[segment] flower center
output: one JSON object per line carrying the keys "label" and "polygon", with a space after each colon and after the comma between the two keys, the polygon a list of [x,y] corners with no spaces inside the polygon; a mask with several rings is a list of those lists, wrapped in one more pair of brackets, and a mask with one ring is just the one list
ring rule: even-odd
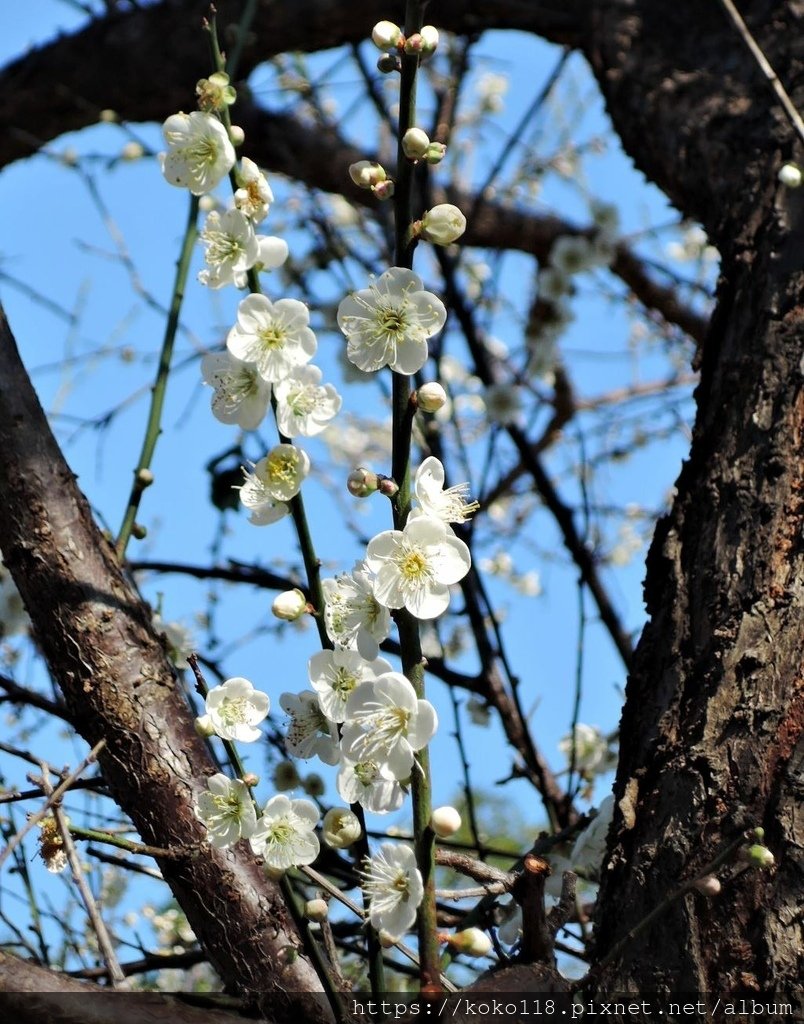
{"label": "flower center", "polygon": [[224,723],[229,726],[246,722],[248,717],[248,705],[245,698],[235,698],[223,702],[218,709],[218,714]]}
{"label": "flower center", "polygon": [[284,330],[278,325],[272,324],[262,328],[257,334],[264,349],[269,350],[275,350],[280,349],[284,346],[285,339]]}
{"label": "flower center", "polygon": [[400,573],[406,582],[415,582],[429,575],[429,569],[428,562],[424,554],[419,550],[414,548],[409,550],[404,553],[398,563]]}
{"label": "flower center", "polygon": [[371,785],[375,780],[379,772],[378,764],[370,759],[356,763],[354,767],[354,773],[360,784],[366,787]]}
{"label": "flower center", "polygon": [[292,839],[295,829],[284,819],[273,824],[269,829],[266,836],[267,843],[271,844],[282,845],[286,844]]}
{"label": "flower center", "polygon": [[334,692],[343,699],[350,694],[357,684],[357,678],[345,668],[338,668],[332,681],[331,685]]}
{"label": "flower center", "polygon": [[269,456],[267,464],[267,475],[270,481],[274,483],[288,483],[294,480],[297,472],[298,460],[295,453],[280,452]]}
{"label": "flower center", "polygon": [[294,414],[301,416],[307,415],[315,409],[317,403],[315,387],[305,386],[295,393],[290,393],[288,402]]}
{"label": "flower center", "polygon": [[387,334],[399,334],[405,327],[405,320],[404,311],[393,307],[380,307],[377,312],[377,321],[382,331]]}
{"label": "flower center", "polygon": [[206,231],[203,236],[207,249],[205,258],[208,264],[213,265],[236,262],[240,258],[244,251],[240,240],[233,236],[219,231]]}

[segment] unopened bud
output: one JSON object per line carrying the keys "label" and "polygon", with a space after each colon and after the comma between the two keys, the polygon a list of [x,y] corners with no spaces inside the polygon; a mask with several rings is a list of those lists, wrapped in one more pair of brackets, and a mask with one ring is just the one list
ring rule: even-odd
{"label": "unopened bud", "polygon": [[453,948],[456,952],[475,957],[487,955],[493,945],[487,933],[475,926],[450,935],[441,934],[439,938]]}
{"label": "unopened bud", "polygon": [[388,179],[378,183],[372,190],[377,199],[384,201],[393,197],[395,189],[394,180]]}
{"label": "unopened bud", "polygon": [[121,159],[128,162],[133,162],[142,158],[144,154],[144,148],[139,142],[133,141],[128,141],[123,147],[121,151]]}
{"label": "unopened bud", "polygon": [[431,142],[424,155],[424,158],[427,163],[433,165],[440,163],[446,154],[447,147],[444,143],[436,142]]}
{"label": "unopened bud", "polygon": [[278,618],[288,621],[294,621],[300,618],[307,610],[307,599],[301,590],[295,589],[279,593],[271,605],[272,614]]}
{"label": "unopened bud", "polygon": [[783,165],[778,173],[778,180],[783,184],[789,188],[797,188],[801,186],[803,178],[801,169],[796,163],[788,162]]}
{"label": "unopened bud", "polygon": [[197,717],[194,722],[194,727],[197,734],[202,737],[207,738],[215,735],[215,730],[211,718],[208,714],[204,714],[204,715]]}
{"label": "unopened bud", "polygon": [[323,796],[325,790],[325,786],[322,778],[318,774],[312,773],[306,776],[302,783],[302,787],[307,795],[316,798]]}
{"label": "unopened bud", "polygon": [[401,59],[395,54],[384,54],[377,60],[377,69],[382,74],[389,74],[401,71]]}
{"label": "unopened bud", "polygon": [[389,21],[380,21],[374,27],[371,34],[372,41],[379,50],[387,50],[396,48],[402,36],[402,31],[400,27],[394,23]]}
{"label": "unopened bud", "polygon": [[148,532],[146,527],[142,524],[138,523],[134,523],[131,529],[131,535],[138,540],[144,540]]}
{"label": "unopened bud", "polygon": [[326,920],[328,915],[328,906],[326,900],[320,898],[308,900],[305,904],[304,909],[304,915],[308,920],[316,922],[322,922]]}
{"label": "unopened bud", "polygon": [[421,33],[415,33],[405,38],[404,44],[404,52],[408,55],[417,55],[423,52],[424,45]]}
{"label": "unopened bud", "polygon": [[367,189],[375,188],[379,183],[386,180],[387,175],[383,167],[378,163],[365,160],[362,160],[350,165],[349,169],[349,173],[352,180],[357,186]]}
{"label": "unopened bud", "polygon": [[245,139],[245,132],[241,126],[234,124],[229,128],[229,134],[230,140],[233,146],[238,147],[242,146]]}
{"label": "unopened bud", "polygon": [[399,491],[399,487],[395,480],[390,477],[384,476],[379,476],[378,491],[385,496],[391,498],[395,496]]}
{"label": "unopened bud", "polygon": [[408,159],[417,160],[424,157],[430,145],[430,140],[427,134],[420,128],[413,127],[407,130],[402,137],[402,148],[405,155]]}
{"label": "unopened bud", "polygon": [[751,866],[760,869],[768,869],[774,866],[775,860],[774,856],[768,848],[760,844],[754,844],[742,853],[741,857]]}
{"label": "unopened bud", "polygon": [[153,484],[155,478],[153,472],[149,469],[143,467],[136,472],[136,480],[139,486],[144,489]]}
{"label": "unopened bud", "polygon": [[277,791],[282,792],[294,789],[299,786],[301,781],[294,763],[286,760],[278,763],[273,774],[273,780],[274,786]]}
{"label": "unopened bud", "polygon": [[422,42],[422,53],[428,56],[436,51],[439,41],[439,34],[437,29],[431,25],[426,25],[422,27],[420,34]]}
{"label": "unopened bud", "polygon": [[443,407],[447,400],[447,395],[445,390],[441,384],[437,382],[428,382],[420,387],[416,392],[416,400],[418,408],[427,413],[434,413]]}
{"label": "unopened bud", "polygon": [[379,482],[379,478],[377,474],[362,467],[359,467],[351,472],[347,479],[347,488],[350,494],[358,498],[364,498],[369,496],[378,490]]}
{"label": "unopened bud", "polygon": [[453,835],[458,832],[461,827],[462,822],[461,817],[456,808],[446,805],[434,809],[431,816],[431,826],[436,835],[440,838],[446,838]]}
{"label": "unopened bud", "polygon": [[252,788],[258,785],[260,780],[258,775],[252,772],[246,772],[242,777],[242,781],[247,787]]}
{"label": "unopened bud", "polygon": [[714,896],[720,893],[721,889],[721,884],[718,878],[712,875],[707,875],[697,880],[694,884],[696,890],[706,896]]}
{"label": "unopened bud", "polygon": [[98,120],[103,123],[116,123],[119,119],[117,112],[112,109],[107,108],[102,110],[101,110],[98,116]]}
{"label": "unopened bud", "polygon": [[464,233],[466,226],[466,219],[462,212],[455,206],[451,204],[439,204],[426,212],[420,223],[420,236],[436,245],[448,245],[455,241]]}
{"label": "unopened bud", "polygon": [[322,838],[327,845],[334,849],[346,849],[359,839],[362,834],[362,829],[358,818],[349,808],[330,808],[325,815],[322,824]]}

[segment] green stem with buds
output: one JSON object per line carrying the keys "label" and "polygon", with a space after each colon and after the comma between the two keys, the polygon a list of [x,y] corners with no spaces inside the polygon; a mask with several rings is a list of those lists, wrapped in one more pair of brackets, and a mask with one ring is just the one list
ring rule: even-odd
{"label": "green stem with buds", "polygon": [[[428,752],[426,748],[419,752],[411,777],[414,841],[417,865],[422,875],[424,891],[418,915],[418,930],[421,990],[429,994],[441,991],[440,966],[438,951],[435,884],[435,837],[431,827],[431,784]],[[415,126],[416,94],[419,57],[402,53],[397,158],[397,178],[394,195],[395,233],[395,266],[411,269],[415,244],[412,234],[413,166],[402,150],[402,138],[408,129]],[[403,529],[411,506],[410,487],[410,459],[413,413],[410,376],[393,373],[393,430],[392,475],[399,488],[394,500],[394,524],[396,529]],[[399,635],[403,671],[413,686],[419,699],[425,697],[425,678],[418,622],[404,607],[394,613]],[[407,0],[404,30],[406,38],[419,32],[422,26],[424,4],[419,0]]]}

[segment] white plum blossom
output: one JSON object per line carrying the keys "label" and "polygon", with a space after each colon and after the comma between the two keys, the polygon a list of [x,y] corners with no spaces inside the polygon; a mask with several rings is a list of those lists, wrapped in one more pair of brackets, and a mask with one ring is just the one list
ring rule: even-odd
{"label": "white plum blossom", "polygon": [[332,384],[321,385],[322,370],[315,365],[304,365],[291,370],[288,375],[274,386],[277,403],[277,425],[280,432],[287,437],[304,436],[315,436],[325,429],[341,408],[342,398]]}
{"label": "white plum blossom", "polygon": [[577,722],[572,733],[565,736],[560,740],[558,746],[570,764],[574,747],[575,753],[575,767],[578,771],[592,773],[601,768],[607,760],[608,750],[608,741],[598,727]]}
{"label": "white plum blossom", "polygon": [[377,658],[380,644],[390,634],[391,618],[388,609],[380,604],[374,596],[371,575],[367,570],[365,562],[359,561],[355,565],[351,573],[343,573],[332,579],[322,579],[322,588],[325,601],[324,618],[327,635],[338,648],[355,649],[369,662]]}
{"label": "white plum blossom", "polygon": [[266,803],[250,840],[253,852],[264,859],[266,868],[273,872],[283,872],[294,866],[308,865],[316,859],[320,848],[318,839],[314,831],[320,817],[318,809],[311,801],[303,799],[291,799],[281,794],[273,797]]}
{"label": "white plum blossom", "polygon": [[271,606],[272,614],[279,619],[286,621],[296,621],[307,612],[308,604],[305,594],[298,588],[279,593],[274,599]]}
{"label": "white plum blossom", "polygon": [[209,213],[199,237],[205,248],[206,269],[199,272],[198,278],[201,283],[213,289],[217,289],[236,283],[235,279],[253,266],[259,254],[259,248],[252,223],[238,210],[234,209],[221,214],[215,210]]}
{"label": "white plum blossom", "polygon": [[290,511],[287,503],[297,494],[310,469],[310,459],[303,450],[293,445],[283,443],[276,446],[253,467],[253,472],[244,471],[245,481],[239,490],[241,503],[252,512],[248,520],[255,525],[268,525],[284,517]]}
{"label": "white plum blossom", "polygon": [[323,713],[316,694],[308,691],[303,691],[297,694],[286,692],[280,695],[280,706],[291,718],[286,737],[286,750],[293,756],[306,759],[316,756],[326,764],[333,765],[338,763],[340,752],[336,726]]}
{"label": "white plum blossom", "polygon": [[366,561],[369,570],[374,573],[373,592],[377,600],[387,608],[405,608],[418,619],[432,619],[444,612],[449,604],[449,586],[461,580],[470,570],[471,557],[467,546],[453,534],[451,528],[440,520],[423,516],[409,519],[403,531],[389,530],[377,535],[368,543]]}
{"label": "white plum blossom", "polygon": [[222,684],[209,690],[205,700],[205,710],[210,723],[216,735],[223,739],[244,742],[253,742],[259,739],[262,734],[255,726],[265,718],[268,713],[270,705],[269,697],[264,693],[255,689],[250,681],[242,677],[233,677]]}
{"label": "white plum blossom", "polygon": [[358,652],[349,650],[323,650],[312,656],[308,663],[308,674],[312,687],[316,691],[321,709],[325,716],[333,722],[340,723],[345,719],[348,698],[360,683],[370,681],[385,673],[392,671],[392,665],[381,657],[367,662]]}
{"label": "white plum blossom", "polygon": [[263,380],[254,363],[247,363],[235,357],[228,351],[207,354],[202,358],[201,369],[203,380],[215,389],[211,404],[213,415],[222,423],[235,424],[244,430],[255,430],[265,417],[271,396],[271,385]]}
{"label": "white plum blossom", "polygon": [[317,346],[315,335],[309,327],[309,311],[303,303],[294,299],[281,299],[273,303],[264,296],[255,294],[244,299],[239,303],[236,323],[227,336],[227,348],[235,357],[256,364],[260,374],[266,381],[274,383],[284,378],[293,368],[307,363],[314,356]]}
{"label": "white plum blossom", "polygon": [[410,270],[392,266],[366,289],[351,294],[340,303],[337,315],[338,326],[347,338],[347,356],[352,363],[364,372],[376,371],[387,365],[396,372],[411,375],[421,369],[428,357],[428,339],[441,330],[446,320],[446,309],[438,296],[424,290],[421,279]]}
{"label": "white plum blossom", "polygon": [[565,276],[570,276],[591,269],[599,263],[593,244],[585,237],[581,235],[564,235],[557,239],[550,250],[549,259],[550,266]]}
{"label": "white plum blossom", "polygon": [[361,888],[370,897],[369,918],[372,926],[378,931],[386,931],[393,942],[399,940],[416,921],[417,911],[423,897],[423,884],[421,875],[417,867],[414,852],[410,847],[391,843],[382,843],[377,854],[367,860],[362,875]]}
{"label": "white plum blossom", "polygon": [[414,493],[421,509],[427,516],[446,523],[463,523],[480,507],[477,501],[467,501],[469,484],[463,483],[445,489],[445,471],[442,463],[436,458],[432,456],[426,458],[415,473],[414,482]]}
{"label": "white plum blossom", "polygon": [[396,780],[404,780],[410,776],[414,761],[414,754],[426,746],[436,732],[438,722],[435,710],[429,701],[417,698],[415,690],[409,680],[399,672],[391,671],[378,676],[375,680],[361,684],[347,700],[346,717],[342,729],[342,750],[344,757],[357,762],[372,760],[384,764]]}
{"label": "white plum blossom", "polygon": [[167,118],[162,127],[163,136],[169,148],[167,152],[159,155],[162,172],[167,182],[177,187],[188,188],[193,195],[202,195],[212,190],[231,169],[235,161],[235,152],[224,125],[211,114],[195,111],[189,114],[177,113]]}
{"label": "white plum blossom", "polygon": [[235,206],[254,223],[259,223],[267,216],[270,206],[274,199],[272,191],[264,175],[253,161],[246,157],[242,157],[237,173],[237,181],[239,186],[234,194]]}
{"label": "white plum blossom", "polygon": [[354,761],[342,755],[336,785],[339,795],[350,804],[358,803],[367,811],[378,814],[385,814],[399,809],[404,800],[405,791],[399,781],[395,779],[386,765],[374,760]]}
{"label": "white plum blossom", "polygon": [[242,780],[229,778],[220,772],[207,779],[207,790],[199,794],[194,806],[195,816],[206,825],[208,832],[208,840],[213,847],[224,848],[252,835],[257,822],[256,815],[248,788]]}
{"label": "white plum blossom", "polygon": [[602,802],[595,817],[585,830],[578,835],[570,856],[572,869],[588,879],[595,880],[599,878],[605,852],[607,836],[613,817],[614,809],[614,795],[609,795]]}

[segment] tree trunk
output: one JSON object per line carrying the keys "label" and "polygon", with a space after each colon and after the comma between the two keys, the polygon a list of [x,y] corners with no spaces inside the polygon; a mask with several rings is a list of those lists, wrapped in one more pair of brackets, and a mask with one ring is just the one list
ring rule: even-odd
{"label": "tree trunk", "polygon": [[[702,219],[723,257],[716,309],[704,347],[692,451],[679,479],[673,510],[657,527],[649,558],[645,594],[650,618],[635,655],[621,726],[621,756],[615,789],[618,808],[609,842],[614,845],[597,906],[597,959],[604,957],[676,886],[695,875],[745,829],[762,825],[778,866],[768,874],[727,864],[720,896],[688,895],[633,940],[627,938],[597,976],[597,991],[708,992],[767,991],[797,1000],[800,996],[804,889],[804,819],[800,812],[804,783],[804,690],[802,676],[804,575],[802,447],[804,416],[802,361],[804,197],[776,182],[778,167],[794,153],[794,136],[765,80],[719,4],[613,0],[598,5],[589,53],[626,149],[686,214]],[[795,59],[801,31],[801,3],[754,2],[747,14],[763,48],[786,87],[802,96],[802,65]]]}

